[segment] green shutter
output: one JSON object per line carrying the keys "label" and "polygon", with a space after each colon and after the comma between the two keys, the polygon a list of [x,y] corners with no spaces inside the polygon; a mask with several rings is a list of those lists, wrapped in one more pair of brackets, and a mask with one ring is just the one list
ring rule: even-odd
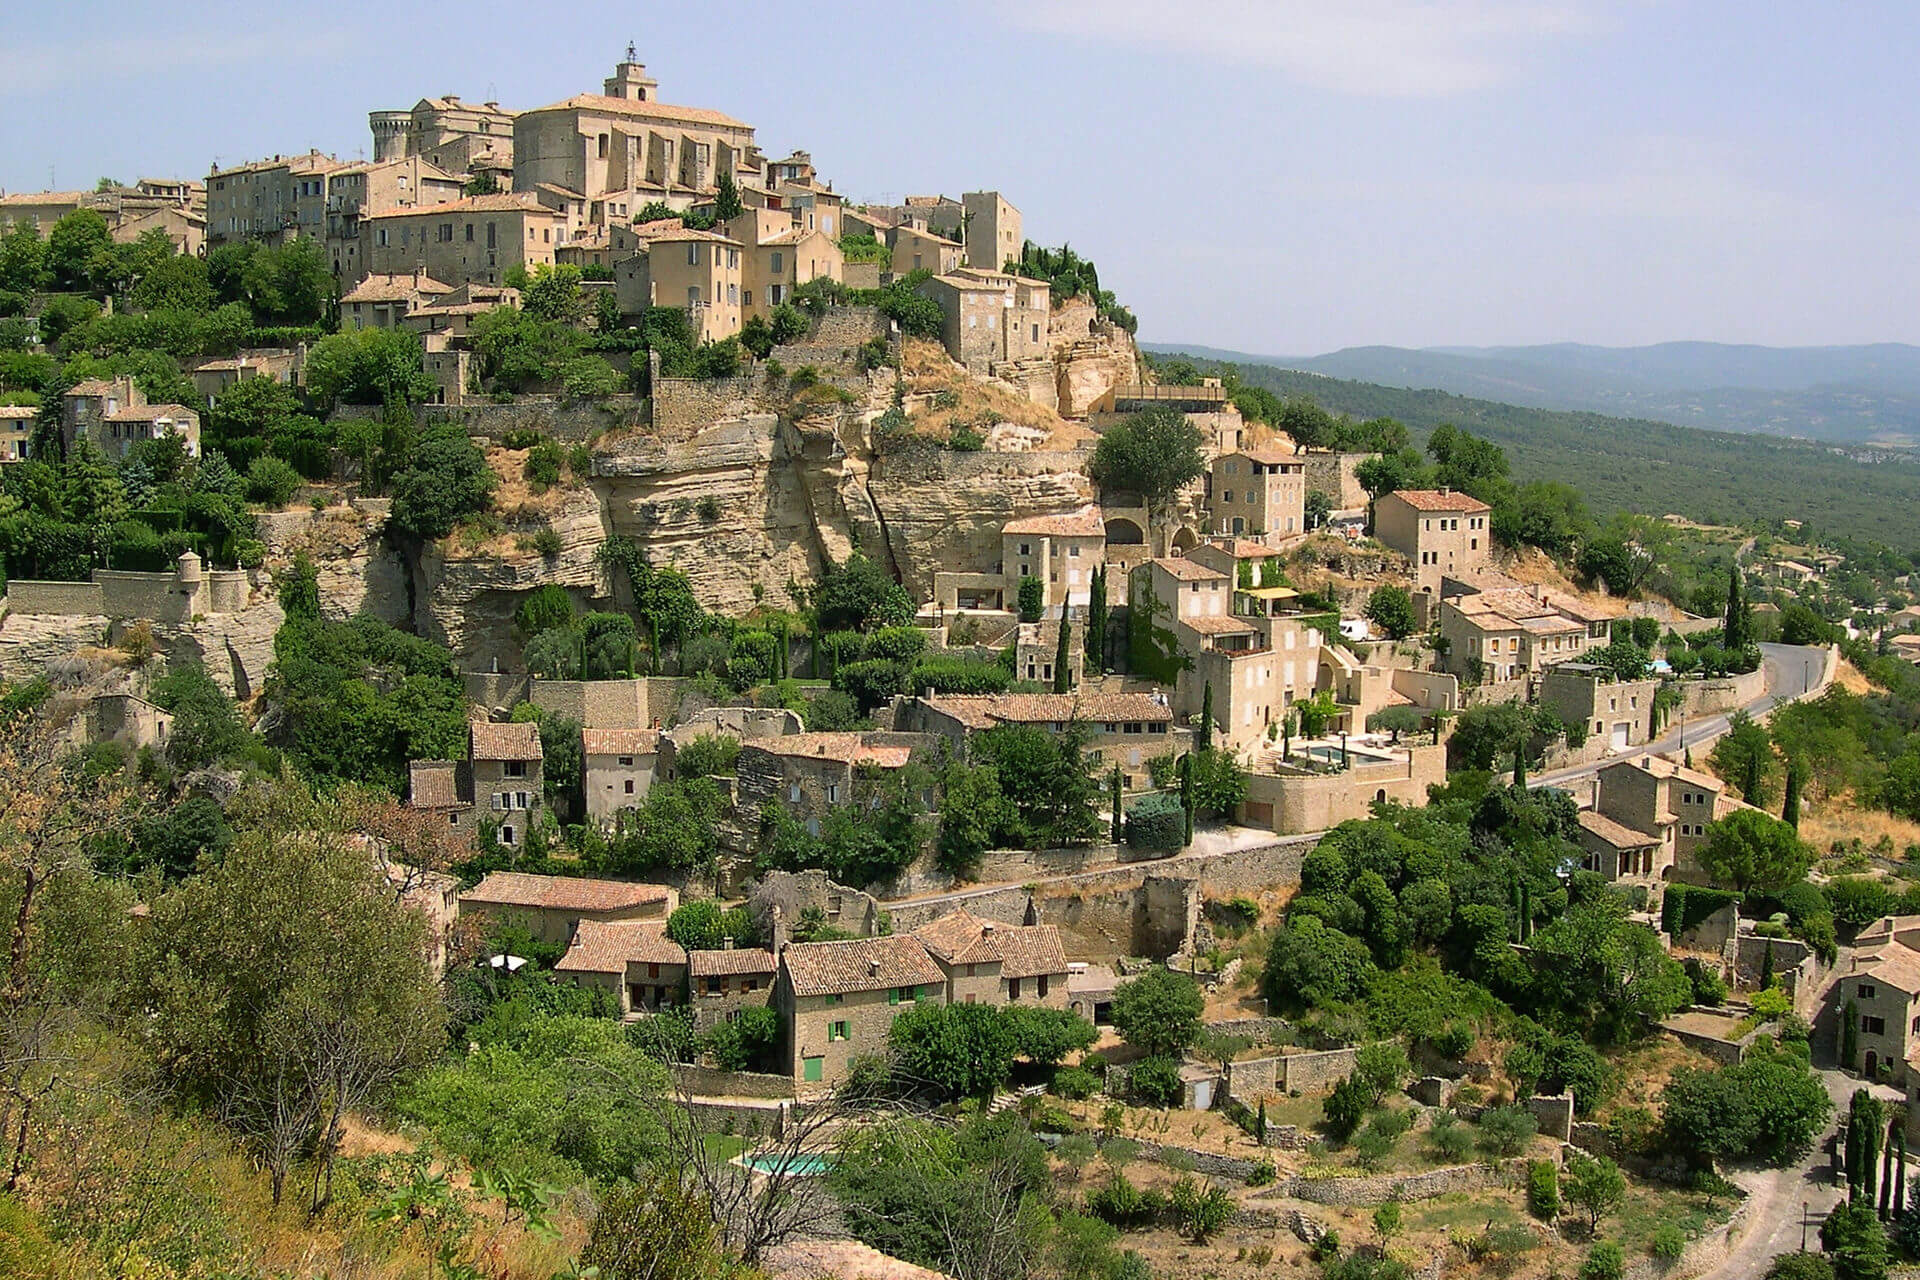
{"label": "green shutter", "polygon": [[896,1006],[900,1001],[900,992],[899,988],[895,988],[889,990],[889,1003]]}
{"label": "green shutter", "polygon": [[803,1061],[803,1081],[808,1082],[819,1082],[823,1079],[824,1057],[807,1057]]}

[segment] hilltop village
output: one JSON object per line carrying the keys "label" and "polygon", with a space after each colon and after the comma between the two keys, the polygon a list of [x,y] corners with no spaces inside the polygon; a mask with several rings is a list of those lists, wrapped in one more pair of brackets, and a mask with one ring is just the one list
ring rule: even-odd
{"label": "hilltop village", "polygon": [[[1920,751],[1905,738],[1915,612],[1904,577],[1832,594],[1850,562],[1795,520],[1759,533],[1669,521],[1601,528],[1567,486],[1513,485],[1501,450],[1463,431],[1338,418],[1136,348],[1134,319],[1084,257],[1031,239],[1013,193],[990,189],[877,204],[839,193],[804,149],[770,160],[745,121],[667,102],[631,48],[598,90],[523,112],[446,95],[371,114],[371,160],[308,153],[213,167],[204,178],[0,196],[0,643],[10,792],[47,799],[8,816],[13,1003],[117,1011],[85,1035],[148,1055],[170,1127],[202,1123],[271,1180],[272,1204],[339,1249],[375,1220],[436,1274],[641,1276],[634,1250],[681,1249],[689,1275],[1250,1276],[1286,1262],[1342,1275],[1760,1273],[1774,1253],[1779,1172],[1814,1169],[1842,1099],[1852,1196],[1825,1195],[1837,1240],[1905,1238],[1905,1143],[1920,1139],[1920,888],[1849,813],[1920,835]],[[60,1161],[98,1175],[115,1153],[59,1145],[87,1126],[42,1053],[0,1050],[10,1177],[0,1214],[32,1211],[48,1249],[97,1263],[121,1246],[77,1215]],[[191,1223],[147,1250],[197,1257],[227,1246]],[[67,934],[127,959],[111,978],[68,961]],[[143,1175],[185,1198],[188,1174],[163,1152]]]}

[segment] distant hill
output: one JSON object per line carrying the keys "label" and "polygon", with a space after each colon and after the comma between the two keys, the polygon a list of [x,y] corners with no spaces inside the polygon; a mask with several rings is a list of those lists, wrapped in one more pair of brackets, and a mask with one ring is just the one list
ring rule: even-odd
{"label": "distant hill", "polygon": [[1508,453],[1517,480],[1559,480],[1579,489],[1596,512],[1677,513],[1708,522],[1742,522],[1800,518],[1831,534],[1882,542],[1906,552],[1920,546],[1920,458],[1903,451],[1822,444],[1676,426],[1667,422],[1529,407],[1429,390],[1415,390],[1342,379],[1260,363],[1222,362],[1197,349],[1178,351],[1210,373],[1231,369],[1247,384],[1265,387],[1280,395],[1309,397],[1330,411],[1363,419],[1384,416],[1405,422],[1420,442],[1441,422],[1450,422],[1499,443]]}
{"label": "distant hill", "polygon": [[[1311,357],[1260,356],[1192,347],[1183,349],[1215,359],[1273,365],[1388,386],[1434,389],[1522,406],[1635,416],[1712,429],[1852,443],[1920,445],[1920,347],[1897,344],[1804,348],[1677,342],[1637,348],[1611,348],[1574,344],[1517,347],[1409,349],[1383,346],[1357,347]],[[1155,352],[1175,348],[1146,343]]]}

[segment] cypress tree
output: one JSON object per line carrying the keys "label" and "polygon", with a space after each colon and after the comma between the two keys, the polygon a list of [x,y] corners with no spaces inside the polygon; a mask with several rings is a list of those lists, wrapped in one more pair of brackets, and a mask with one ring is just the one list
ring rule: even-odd
{"label": "cypress tree", "polygon": [[1112,788],[1111,830],[1112,842],[1117,845],[1122,842],[1124,833],[1123,820],[1123,801],[1124,785],[1121,767],[1116,763],[1113,769],[1111,782]]}
{"label": "cypress tree", "polygon": [[1853,1000],[1848,1000],[1843,1009],[1843,1023],[1841,1043],[1841,1068],[1850,1071],[1854,1070],[1858,1055],[1857,1024],[1857,1006]]}
{"label": "cypress tree", "polygon": [[1771,939],[1767,939],[1759,974],[1758,986],[1760,990],[1767,990],[1772,984],[1774,973],[1774,953]]}
{"label": "cypress tree", "polygon": [[1204,686],[1200,728],[1196,740],[1195,749],[1204,751],[1211,748],[1213,720],[1213,694],[1210,680]]}
{"label": "cypress tree", "polygon": [[1906,1161],[1907,1155],[1904,1123],[1895,1127],[1896,1174],[1893,1203],[1893,1218],[1897,1220],[1905,1216],[1907,1186]]}
{"label": "cypress tree", "polygon": [[1797,764],[1789,762],[1785,783],[1782,813],[1782,820],[1797,830],[1800,822],[1801,773]]}
{"label": "cypress tree", "polygon": [[1105,636],[1107,628],[1107,585],[1106,570],[1104,565],[1093,570],[1087,619],[1087,629],[1084,641],[1086,661],[1097,675],[1105,671]]}
{"label": "cypress tree", "polygon": [[1857,1201],[1860,1189],[1861,1135],[1857,1105],[1849,1113],[1845,1128],[1845,1168],[1848,1186],[1849,1202]]}
{"label": "cypress tree", "polygon": [[1723,635],[1724,645],[1727,650],[1736,650],[1744,647],[1751,641],[1751,626],[1750,613],[1743,597],[1743,586],[1737,560],[1730,568],[1726,615]]}
{"label": "cypress tree", "polygon": [[1514,754],[1513,783],[1514,787],[1522,791],[1526,790],[1525,755],[1525,747],[1524,743],[1516,745]]}
{"label": "cypress tree", "polygon": [[1260,1101],[1255,1118],[1254,1135],[1258,1144],[1264,1146],[1267,1126],[1264,1097]]}
{"label": "cypress tree", "polygon": [[1894,1132],[1898,1127],[1898,1121],[1890,1122],[1883,1148],[1877,1211],[1882,1221],[1886,1221],[1890,1216],[1893,1184],[1896,1180],[1893,1161],[1894,1153]]}
{"label": "cypress tree", "polygon": [[1192,784],[1192,756],[1189,752],[1181,757],[1180,792],[1184,816],[1184,840],[1183,847],[1190,846],[1193,840],[1194,824],[1194,800]]}
{"label": "cypress tree", "polygon": [[1877,1169],[1880,1141],[1880,1128],[1876,1114],[1870,1111],[1862,1116],[1862,1158],[1861,1162],[1862,1202],[1870,1208],[1874,1205],[1877,1187]]}
{"label": "cypress tree", "polygon": [[1071,682],[1068,661],[1070,650],[1071,623],[1064,615],[1060,623],[1055,657],[1053,691],[1057,694],[1065,694],[1071,690]]}

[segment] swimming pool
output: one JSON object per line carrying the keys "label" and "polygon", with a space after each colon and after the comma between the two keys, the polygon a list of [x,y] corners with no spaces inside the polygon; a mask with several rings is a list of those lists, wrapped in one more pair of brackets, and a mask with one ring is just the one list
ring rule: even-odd
{"label": "swimming pool", "polygon": [[830,1172],[833,1166],[832,1158],[826,1154],[810,1153],[793,1154],[783,1153],[767,1154],[741,1158],[740,1162],[757,1171],[769,1173],[783,1171],[798,1177],[818,1177]]}

